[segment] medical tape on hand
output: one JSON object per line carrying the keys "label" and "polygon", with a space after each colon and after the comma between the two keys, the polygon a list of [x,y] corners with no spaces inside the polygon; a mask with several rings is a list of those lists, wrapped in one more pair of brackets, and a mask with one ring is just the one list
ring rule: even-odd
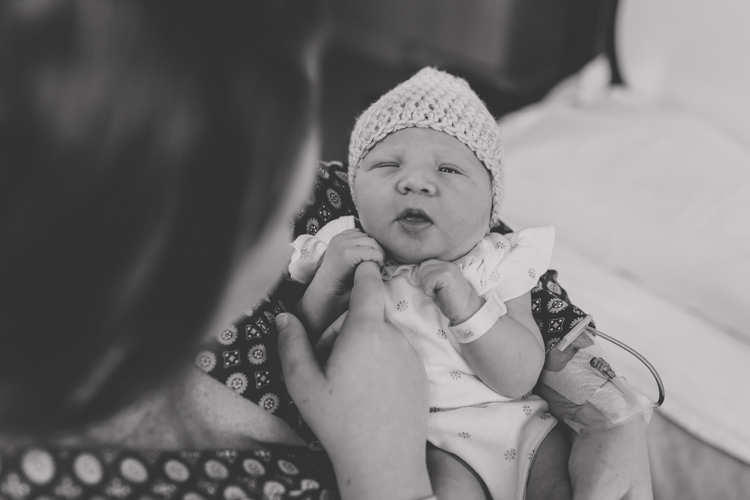
{"label": "medical tape on hand", "polygon": [[485,304],[473,315],[467,320],[461,324],[449,327],[451,331],[462,344],[473,342],[485,334],[492,328],[499,318],[507,313],[507,308],[505,304],[501,302],[494,292],[490,292],[485,297]]}

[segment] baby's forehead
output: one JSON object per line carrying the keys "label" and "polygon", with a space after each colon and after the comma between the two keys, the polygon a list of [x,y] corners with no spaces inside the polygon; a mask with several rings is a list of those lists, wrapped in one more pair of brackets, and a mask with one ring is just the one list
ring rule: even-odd
{"label": "baby's forehead", "polygon": [[456,156],[482,163],[468,146],[452,135],[442,131],[429,128],[410,127],[398,130],[387,135],[373,146],[365,156],[384,154],[406,154],[412,152],[428,152],[437,156]]}

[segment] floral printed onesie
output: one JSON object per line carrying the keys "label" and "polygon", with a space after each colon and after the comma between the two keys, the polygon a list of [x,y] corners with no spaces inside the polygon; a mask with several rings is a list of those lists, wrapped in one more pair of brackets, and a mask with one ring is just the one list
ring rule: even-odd
{"label": "floral printed onesie", "polygon": [[[428,439],[435,446],[458,456],[470,465],[482,478],[494,499],[523,499],[530,465],[537,447],[556,423],[543,399],[530,393],[515,399],[503,397],[484,384],[468,365],[461,352],[461,345],[450,332],[448,320],[429,297],[420,290],[415,281],[416,265],[400,265],[388,262],[382,272],[386,290],[386,317],[403,332],[423,358],[430,386],[430,414],[428,418]],[[547,270],[554,241],[554,227],[548,226],[523,230],[505,235],[490,232],[467,254],[454,262],[480,297],[494,290],[502,302],[521,296],[536,286],[539,276]],[[335,234],[355,227],[356,219],[351,215],[329,222],[314,235],[302,235],[294,241],[289,273],[291,280],[309,284],[319,266],[328,244]]]}

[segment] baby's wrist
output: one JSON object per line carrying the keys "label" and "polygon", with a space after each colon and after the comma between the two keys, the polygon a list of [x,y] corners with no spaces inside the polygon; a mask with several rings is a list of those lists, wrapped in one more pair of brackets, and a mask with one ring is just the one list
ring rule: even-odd
{"label": "baby's wrist", "polygon": [[464,322],[470,318],[480,310],[486,301],[481,297],[472,289],[466,305],[461,312],[453,317],[449,318],[451,325],[456,325]]}
{"label": "baby's wrist", "polygon": [[345,298],[348,302],[348,297],[351,290],[342,280],[333,273],[321,267],[316,274],[309,287],[315,291],[316,295],[324,301],[333,300],[337,298]]}
{"label": "baby's wrist", "polygon": [[317,339],[320,334],[341,314],[347,309],[349,297],[348,294],[336,294],[334,290],[327,284],[322,282],[324,280],[313,280],[298,303],[295,312],[305,327],[310,337]]}

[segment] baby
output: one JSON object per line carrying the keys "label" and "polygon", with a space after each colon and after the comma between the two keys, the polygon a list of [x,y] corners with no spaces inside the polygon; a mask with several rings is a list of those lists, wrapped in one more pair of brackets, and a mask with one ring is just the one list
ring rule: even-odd
{"label": "baby", "polygon": [[484,499],[488,493],[493,499],[566,498],[571,496],[564,439],[544,400],[530,393],[543,367],[545,355],[542,337],[532,316],[530,293],[548,267],[555,233],[552,226],[522,230],[505,236],[490,231],[499,221],[499,205],[502,195],[502,170],[499,132],[491,113],[464,80],[428,67],[382,96],[357,119],[349,147],[349,182],[360,219],[346,217],[330,222],[315,235],[304,235],[295,240],[289,274],[292,279],[309,285],[296,309],[314,341],[346,310],[354,272],[359,263],[372,260],[380,265],[386,290],[386,318],[404,333],[423,359],[430,384],[431,409],[428,418],[428,466],[437,498]]}

